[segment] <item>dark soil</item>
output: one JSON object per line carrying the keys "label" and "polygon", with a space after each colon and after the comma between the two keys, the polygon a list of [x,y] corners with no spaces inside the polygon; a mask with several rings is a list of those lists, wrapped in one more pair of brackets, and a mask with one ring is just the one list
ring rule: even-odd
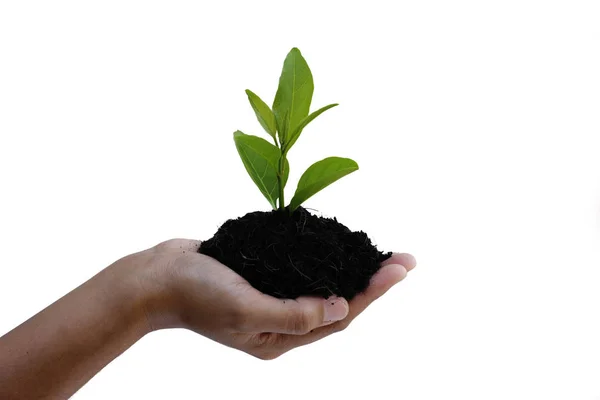
{"label": "dark soil", "polygon": [[295,298],[306,295],[314,295],[326,298],[335,295],[351,300],[357,294],[365,290],[371,278],[380,267],[380,263],[389,258],[392,254],[379,252],[364,232],[353,232],[335,219],[323,218],[312,214],[304,208],[300,207],[290,215],[287,211],[253,212],[239,218],[229,220],[223,224],[212,238],[202,243],[198,252],[213,257],[242,276],[254,287],[264,293],[280,298]]}

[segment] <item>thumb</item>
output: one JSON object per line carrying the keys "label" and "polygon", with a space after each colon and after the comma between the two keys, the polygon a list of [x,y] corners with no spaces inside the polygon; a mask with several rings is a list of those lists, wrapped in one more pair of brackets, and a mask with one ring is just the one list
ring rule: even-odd
{"label": "thumb", "polygon": [[344,298],[332,297],[327,299],[312,297],[300,297],[294,300],[284,299],[278,299],[264,294],[259,301],[253,302],[250,320],[254,332],[267,332],[300,335],[308,333],[314,329],[343,319],[348,315],[349,309],[348,303]]}

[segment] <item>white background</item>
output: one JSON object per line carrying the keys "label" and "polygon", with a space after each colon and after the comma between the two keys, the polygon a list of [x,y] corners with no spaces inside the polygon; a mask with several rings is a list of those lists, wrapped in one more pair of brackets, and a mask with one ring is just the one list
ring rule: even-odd
{"label": "white background", "polygon": [[209,399],[232,398],[269,399],[600,399],[600,146],[600,6],[596,1],[311,1],[168,1],[0,2],[0,333],[5,333],[118,258],[173,237],[209,238],[224,220],[269,206],[244,171],[231,138],[234,130],[262,134],[243,91],[248,87],[271,103],[283,60],[290,48],[298,45],[311,67],[315,81],[314,108],[336,101],[341,104],[310,124],[291,153],[290,195],[302,171],[316,160],[333,155],[355,158],[362,168],[309,200],[306,206],[334,216],[353,229],[365,230],[382,249],[414,253],[420,265],[408,278],[370,308],[344,332],[270,362],[261,361],[185,331],[163,331],[149,335],[108,366],[74,397],[78,399]]}

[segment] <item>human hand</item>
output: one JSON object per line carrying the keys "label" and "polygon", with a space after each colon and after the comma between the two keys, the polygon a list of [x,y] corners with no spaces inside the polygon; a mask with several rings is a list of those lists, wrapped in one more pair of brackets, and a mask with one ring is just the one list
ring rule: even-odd
{"label": "human hand", "polygon": [[264,294],[253,288],[246,280],[224,265],[210,257],[197,253],[200,241],[175,239],[160,244],[152,248],[128,257],[120,261],[134,267],[143,293],[145,313],[150,331],[168,328],[184,328],[189,329],[227,346],[238,349],[262,359],[273,359],[297,347],[311,343],[344,329],[375,300],[404,278],[417,265],[413,255],[396,253],[382,264],[382,268],[374,275],[368,288],[349,303],[343,298],[329,298],[302,297],[294,300],[279,299]]}

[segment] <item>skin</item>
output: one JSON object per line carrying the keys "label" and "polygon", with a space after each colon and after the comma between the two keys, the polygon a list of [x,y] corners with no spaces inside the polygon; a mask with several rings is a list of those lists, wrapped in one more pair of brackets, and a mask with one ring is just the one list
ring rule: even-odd
{"label": "skin", "polygon": [[417,263],[410,254],[394,254],[372,279],[368,289],[349,303],[340,298],[327,299],[306,297],[293,300],[277,299],[263,294],[253,288],[241,277],[212,258],[197,253],[200,241],[175,239],[120,259],[74,290],[0,338],[0,399],[64,399],[71,396],[105,366],[150,332],[170,328],[183,328],[191,330],[218,342],[264,360],[271,360],[293,349],[316,341],[344,329],[375,300],[404,278]]}

